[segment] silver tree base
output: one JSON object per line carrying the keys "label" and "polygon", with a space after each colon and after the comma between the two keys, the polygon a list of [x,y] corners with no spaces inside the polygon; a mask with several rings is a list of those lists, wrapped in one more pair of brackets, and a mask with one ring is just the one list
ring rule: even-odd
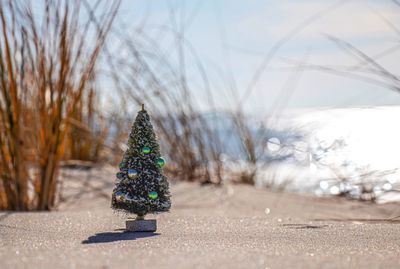
{"label": "silver tree base", "polygon": [[157,228],[157,223],[155,219],[151,219],[153,220],[127,220],[126,223],[126,229],[127,231],[140,232],[155,232]]}

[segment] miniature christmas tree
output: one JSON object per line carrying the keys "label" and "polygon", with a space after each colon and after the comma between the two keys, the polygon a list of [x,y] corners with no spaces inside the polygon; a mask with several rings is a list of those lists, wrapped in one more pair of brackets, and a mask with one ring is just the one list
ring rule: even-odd
{"label": "miniature christmas tree", "polygon": [[162,168],[165,164],[165,160],[160,156],[160,148],[158,143],[148,114],[142,104],[142,110],[139,111],[131,130],[128,141],[128,148],[124,154],[120,167],[120,171],[116,174],[117,180],[112,196],[112,209],[121,210],[127,213],[137,215],[136,220],[143,220],[145,215],[151,213],[165,212],[169,210],[171,205],[168,180],[162,173]]}

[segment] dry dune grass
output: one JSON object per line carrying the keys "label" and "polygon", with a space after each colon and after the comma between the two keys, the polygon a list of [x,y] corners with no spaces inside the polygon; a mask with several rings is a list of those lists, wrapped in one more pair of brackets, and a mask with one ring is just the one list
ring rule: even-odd
{"label": "dry dune grass", "polygon": [[[94,116],[93,112],[94,94],[92,86],[96,76],[96,64],[119,5],[119,1],[97,1],[96,6],[89,6],[86,2],[76,1],[44,1],[44,5],[40,8],[40,16],[33,9],[30,2],[10,1],[0,2],[0,92],[0,123],[1,127],[0,140],[1,159],[0,166],[1,179],[0,184],[0,209],[19,210],[50,210],[54,205],[56,200],[58,167],[63,156],[89,155],[95,141],[92,136],[90,126]],[[87,131],[82,140],[74,139],[74,132]],[[109,16],[96,16],[96,10],[99,6],[103,8],[102,12],[107,11]]]}

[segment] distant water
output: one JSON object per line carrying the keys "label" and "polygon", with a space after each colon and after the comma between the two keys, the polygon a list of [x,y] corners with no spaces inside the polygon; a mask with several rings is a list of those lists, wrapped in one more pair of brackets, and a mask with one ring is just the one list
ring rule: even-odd
{"label": "distant water", "polygon": [[[334,109],[321,109],[288,116],[284,115],[278,119],[270,119],[264,124],[269,130],[265,138],[269,141],[262,157],[266,160],[260,166],[256,182],[258,186],[277,185],[285,185],[289,190],[312,192],[318,195],[342,195],[356,199],[369,200],[374,199],[380,203],[400,200],[400,106],[388,106],[386,107],[348,108]],[[232,169],[245,169],[245,163],[238,161],[232,163]]]}

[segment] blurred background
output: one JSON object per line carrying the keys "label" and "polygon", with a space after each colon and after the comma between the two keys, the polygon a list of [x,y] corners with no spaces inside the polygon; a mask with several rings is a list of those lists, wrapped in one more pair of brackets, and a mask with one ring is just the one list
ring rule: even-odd
{"label": "blurred background", "polygon": [[[63,186],[72,182],[86,182],[78,171],[94,171],[99,174],[108,169],[115,170],[122,157],[131,125],[142,102],[150,114],[167,161],[165,172],[172,181],[194,181],[205,184],[243,183],[279,191],[296,191],[321,196],[339,196],[380,203],[400,200],[400,175],[397,155],[400,150],[400,128],[397,123],[400,113],[400,26],[400,2],[396,0],[378,1],[318,1],[314,0],[296,1],[161,0],[109,1],[101,0],[41,1],[3,0],[0,6],[0,210],[51,210],[67,199],[63,193]],[[111,193],[100,191],[113,185],[114,178],[107,178],[102,186],[96,186],[91,189],[108,198]]]}

